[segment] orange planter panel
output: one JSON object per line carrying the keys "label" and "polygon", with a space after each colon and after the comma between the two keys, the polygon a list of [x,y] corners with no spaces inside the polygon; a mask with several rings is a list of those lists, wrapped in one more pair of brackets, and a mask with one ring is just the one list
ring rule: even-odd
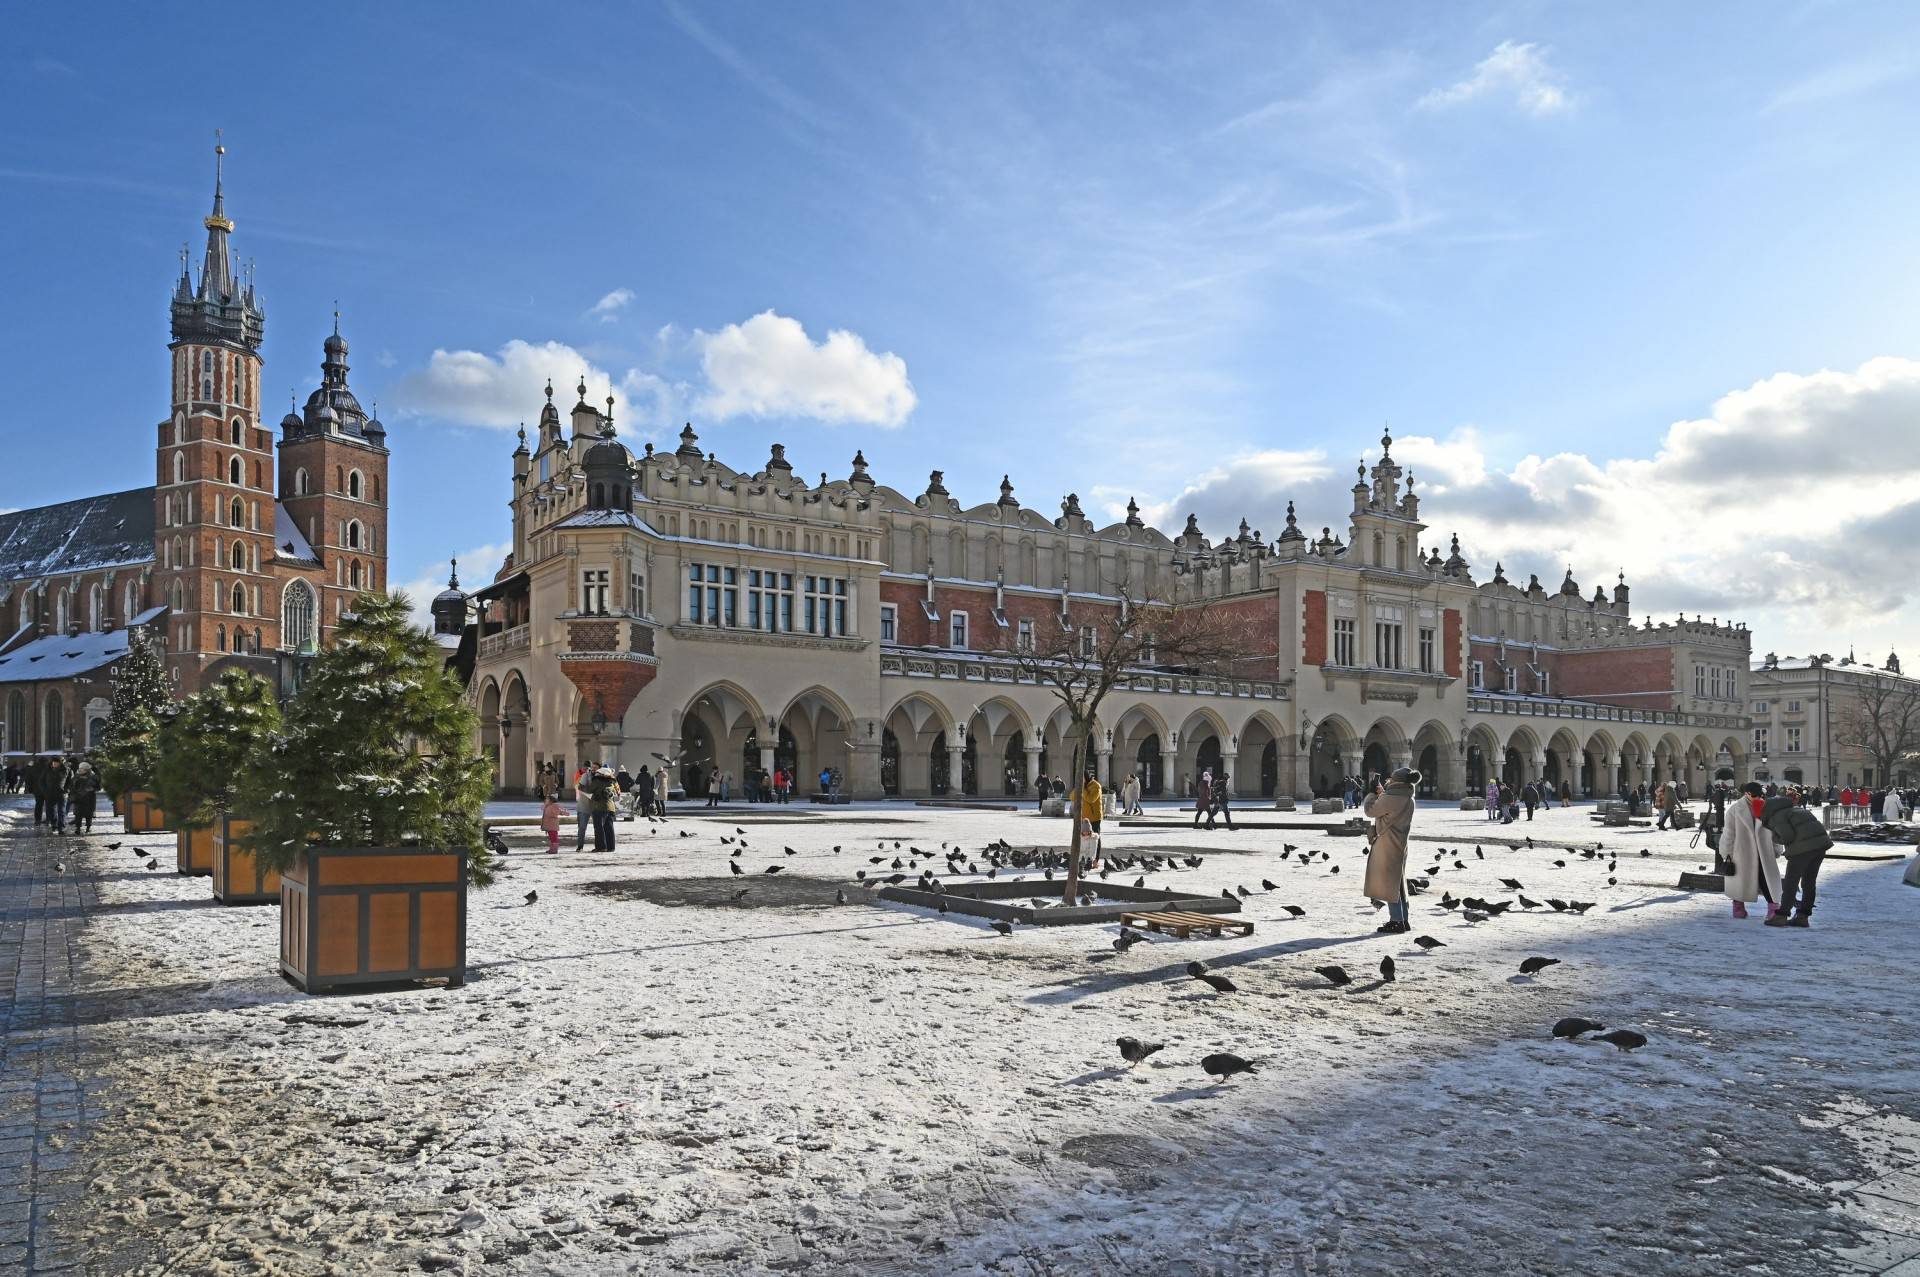
{"label": "orange planter panel", "polygon": [[130,792],[120,804],[124,827],[127,832],[134,833],[165,832],[168,828],[167,818],[150,792],[137,790]]}
{"label": "orange planter panel", "polygon": [[193,876],[210,874],[212,870],[212,847],[213,829],[204,826],[176,829],[176,864],[178,873]]}
{"label": "orange planter panel", "polygon": [[272,903],[280,899],[279,875],[261,869],[254,854],[241,845],[243,838],[251,829],[251,822],[222,815],[213,830],[212,862],[213,892],[215,899],[228,904]]}

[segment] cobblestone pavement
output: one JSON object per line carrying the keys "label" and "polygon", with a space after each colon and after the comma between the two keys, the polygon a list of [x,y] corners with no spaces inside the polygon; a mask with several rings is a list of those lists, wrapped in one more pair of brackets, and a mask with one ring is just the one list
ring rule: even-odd
{"label": "cobblestone pavement", "polygon": [[87,877],[61,871],[69,839],[33,827],[31,803],[13,799],[0,809],[0,1014],[4,1014],[4,1035],[0,1035],[0,1272],[31,1274],[80,1271],[81,1251],[56,1239],[55,1220],[65,1211],[82,1208],[87,1173],[74,1150],[101,1106],[83,1063],[84,996],[78,963],[79,941],[89,910],[98,905],[97,890]]}

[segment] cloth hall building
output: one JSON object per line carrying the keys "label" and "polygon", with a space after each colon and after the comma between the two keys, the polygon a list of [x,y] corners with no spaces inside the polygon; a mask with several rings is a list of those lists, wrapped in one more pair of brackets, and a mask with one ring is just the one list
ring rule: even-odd
{"label": "cloth hall building", "polygon": [[192,694],[230,665],[249,668],[289,690],[306,655],[325,642],[355,594],[387,585],[387,450],[384,426],[360,406],[348,384],[348,346],[337,330],[323,340],[319,386],[281,421],[278,440],[261,415],[265,313],[253,284],[234,270],[221,178],[219,171],[197,280],[185,252],[170,297],[168,413],[153,429],[153,484],[0,514],[0,708],[4,708],[4,747],[10,756],[83,750],[96,743],[108,711],[112,671],[137,633],[155,643],[176,695]]}
{"label": "cloth hall building", "polygon": [[734,470],[703,449],[690,425],[674,450],[628,451],[584,388],[564,418],[548,389],[537,432],[512,454],[512,552],[495,580],[469,597],[452,588],[434,605],[444,631],[465,629],[471,692],[502,791],[526,791],[542,766],[606,760],[634,769],[672,759],[679,783],[698,796],[712,774],[792,768],[805,791],[830,767],[853,796],[1018,795],[1072,762],[1060,702],[1006,656],[1039,627],[1129,598],[1235,610],[1257,637],[1230,670],[1135,669],[1105,701],[1093,744],[1103,780],[1139,774],[1148,795],[1180,795],[1202,769],[1225,767],[1242,799],[1332,790],[1343,775],[1416,765],[1431,796],[1477,792],[1489,776],[1566,781],[1583,794],[1675,777],[1703,787],[1717,765],[1746,769],[1748,632],[1738,623],[1633,620],[1626,583],[1586,596],[1571,574],[1556,588],[1474,577],[1454,538],[1450,555],[1431,547],[1413,484],[1382,439],[1382,460],[1358,476],[1342,534],[1308,535],[1293,513],[1271,541],[1248,529],[1211,543],[1192,520],[1175,536],[1146,525],[1137,514],[1099,528],[1069,494],[1055,516],[1022,504],[1004,480],[996,501],[963,505],[935,471],[918,494],[881,484],[858,453],[844,478],[804,480],[777,443],[758,470]]}

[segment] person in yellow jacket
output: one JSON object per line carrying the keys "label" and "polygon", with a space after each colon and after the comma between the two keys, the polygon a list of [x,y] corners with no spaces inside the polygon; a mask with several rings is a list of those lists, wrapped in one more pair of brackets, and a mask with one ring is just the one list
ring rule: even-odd
{"label": "person in yellow jacket", "polygon": [[1077,815],[1082,822],[1082,850],[1086,852],[1089,836],[1092,843],[1089,868],[1096,871],[1100,868],[1101,861],[1099,840],[1104,809],[1104,795],[1095,771],[1089,769],[1079,792]]}

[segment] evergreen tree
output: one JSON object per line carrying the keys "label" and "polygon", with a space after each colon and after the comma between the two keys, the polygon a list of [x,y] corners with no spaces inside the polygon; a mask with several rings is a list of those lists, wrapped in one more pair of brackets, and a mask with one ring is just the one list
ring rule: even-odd
{"label": "evergreen tree", "polygon": [[156,786],[163,809],[179,823],[207,825],[221,812],[233,811],[242,776],[264,764],[268,741],[280,724],[280,713],[273,687],[252,673],[229,669],[211,686],[187,700],[161,731]]}
{"label": "evergreen tree", "polygon": [[110,710],[96,758],[107,792],[117,795],[154,785],[160,723],[171,706],[171,695],[155,647],[138,630],[130,635],[129,653],[117,663]]}
{"label": "evergreen tree", "polygon": [[281,729],[272,735],[259,765],[240,769],[237,806],[255,822],[254,841],[265,865],[282,871],[292,864],[302,846],[467,848],[470,882],[481,887],[492,882],[491,857],[483,843],[481,817],[491,787],[491,766],[476,747],[476,717],[436,643],[409,620],[409,601],[397,595],[361,595],[335,631],[333,644],[315,657],[305,685],[287,709]]}

